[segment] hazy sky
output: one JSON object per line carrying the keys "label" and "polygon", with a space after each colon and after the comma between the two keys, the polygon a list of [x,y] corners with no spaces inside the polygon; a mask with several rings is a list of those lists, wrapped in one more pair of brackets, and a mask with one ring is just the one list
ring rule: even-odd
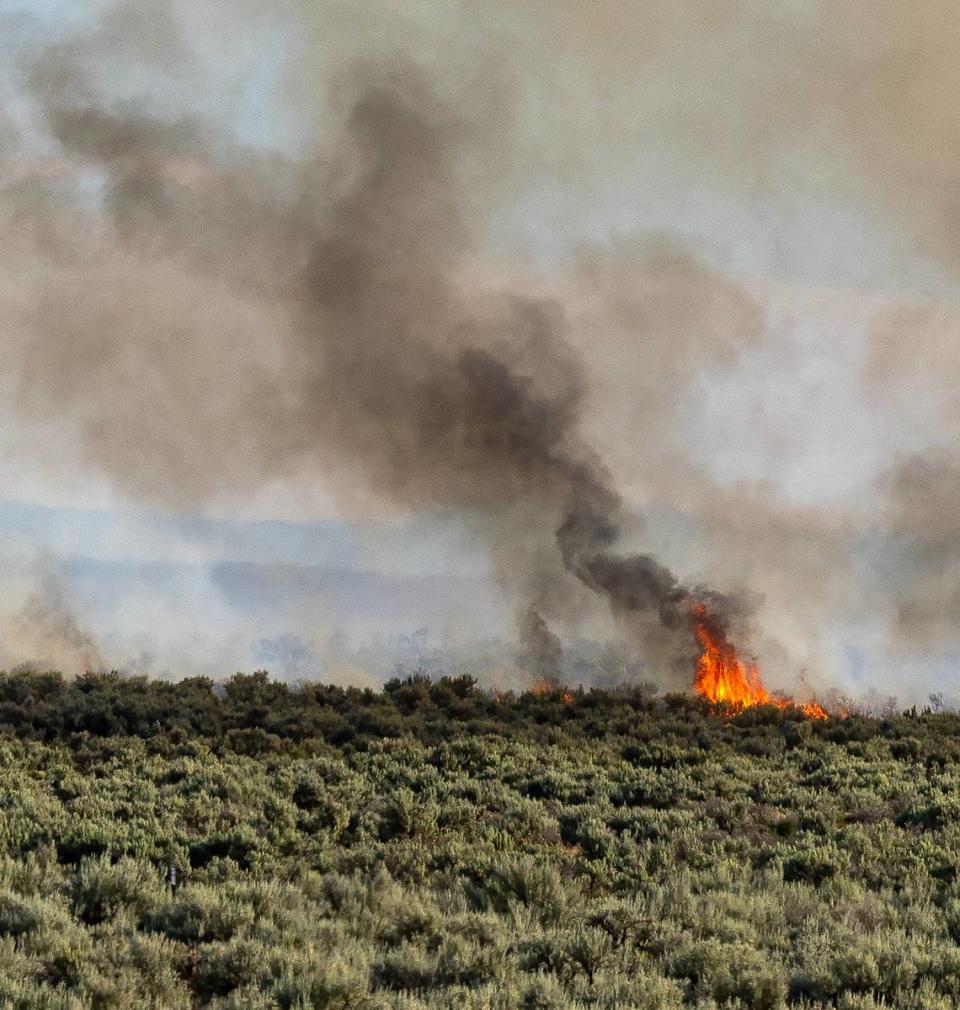
{"label": "hazy sky", "polygon": [[[338,629],[369,638],[382,608],[384,635],[428,625],[438,638],[510,638],[515,588],[477,499],[383,492],[373,459],[319,428],[316,454],[270,435],[231,403],[292,366],[304,313],[290,310],[279,263],[300,254],[288,207],[321,217],[356,168],[338,167],[354,78],[412,66],[452,123],[451,191],[465,239],[431,248],[436,207],[417,208],[425,239],[409,221],[411,256],[438,257],[455,297],[494,306],[491,290],[555,307],[561,341],[583,368],[576,436],[601,457],[627,507],[647,515],[635,538],[686,578],[756,597],[749,642],[779,685],[806,673],[821,684],[923,696],[952,686],[960,602],[956,376],[960,366],[956,224],[960,113],[954,109],[958,24],[947,1],[906,17],[902,4],[731,0],[710,4],[405,3],[93,2],[6,2],[0,9],[5,58],[0,69],[0,211],[13,242],[0,260],[0,325],[7,364],[0,388],[0,560],[11,573],[0,593],[11,615],[49,574],[104,661],[128,663],[147,653],[159,667],[254,663],[258,641],[299,634],[317,650]],[[305,587],[300,604],[226,591],[222,565],[236,562],[267,572],[296,565],[423,580],[423,609],[385,603],[393,586],[359,587],[349,601]],[[561,636],[619,634],[581,600],[560,602],[543,590]],[[451,579],[488,584],[477,615],[441,602]],[[115,587],[140,565],[157,565],[137,607],[118,603]],[[8,634],[7,662],[39,646],[37,635]],[[135,152],[121,134],[107,153],[105,122],[138,130]],[[123,352],[90,336],[112,327],[131,335]],[[208,416],[178,425],[199,398],[210,398]],[[541,532],[520,538],[532,561]],[[131,439],[121,447],[111,432],[127,425]]]}

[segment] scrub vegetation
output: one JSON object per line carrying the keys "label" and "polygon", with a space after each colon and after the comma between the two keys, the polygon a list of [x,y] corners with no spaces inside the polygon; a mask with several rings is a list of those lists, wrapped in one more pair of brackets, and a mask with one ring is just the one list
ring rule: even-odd
{"label": "scrub vegetation", "polygon": [[[947,1010],[960,1002],[960,717],[927,711],[812,721],[797,711],[760,706],[737,715],[685,696],[658,697],[650,687],[492,696],[466,678],[393,680],[381,692],[273,683],[265,674],[239,675],[222,686],[200,678],[174,684],[100,674],[68,682],[53,674],[13,673],[0,676],[0,1005],[18,1010],[100,1008],[132,1010],[360,1008],[514,1010],[833,1007]],[[176,890],[166,882],[170,864],[180,871]]]}

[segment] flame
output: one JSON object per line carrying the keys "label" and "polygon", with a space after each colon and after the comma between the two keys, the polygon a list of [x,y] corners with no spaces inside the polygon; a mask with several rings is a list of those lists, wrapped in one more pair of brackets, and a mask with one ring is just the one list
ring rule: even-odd
{"label": "flame", "polygon": [[690,611],[694,632],[703,650],[697,664],[694,686],[695,691],[710,701],[741,709],[757,705],[772,705],[782,709],[792,706],[799,709],[810,718],[828,719],[828,712],[815,700],[802,704],[770,695],[764,686],[756,663],[743,660],[720,626],[711,620],[708,608],[702,603],[691,603]]}
{"label": "flame", "polygon": [[707,608],[702,604],[694,604],[691,608],[695,633],[703,651],[698,661],[694,687],[697,692],[712,702],[723,703],[737,707],[747,707],[759,704],[770,704],[771,697],[763,686],[757,665],[743,661],[722,631],[710,626]]}
{"label": "flame", "polygon": [[552,678],[542,677],[537,680],[532,687],[531,691],[534,695],[541,696],[552,694],[559,694],[560,700],[565,704],[571,704],[575,699],[574,693],[568,689],[563,689],[559,681]]}
{"label": "flame", "polygon": [[[823,720],[829,718],[829,713],[815,700],[810,701],[799,706],[802,711],[810,718]],[[846,718],[846,710],[841,710],[841,718]]]}

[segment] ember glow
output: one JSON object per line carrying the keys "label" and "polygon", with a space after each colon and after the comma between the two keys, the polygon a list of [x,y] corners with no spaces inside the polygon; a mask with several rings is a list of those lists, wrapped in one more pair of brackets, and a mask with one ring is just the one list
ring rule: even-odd
{"label": "ember glow", "polygon": [[721,627],[714,622],[707,607],[697,602],[690,609],[695,634],[703,650],[697,664],[694,689],[709,701],[737,708],[745,708],[757,705],[773,705],[779,708],[796,707],[812,718],[827,719],[828,713],[815,701],[803,704],[770,695],[764,686],[757,665],[741,658]]}

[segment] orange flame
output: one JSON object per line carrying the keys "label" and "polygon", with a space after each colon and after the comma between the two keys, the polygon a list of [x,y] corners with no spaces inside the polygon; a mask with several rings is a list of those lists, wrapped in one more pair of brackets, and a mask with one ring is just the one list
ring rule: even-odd
{"label": "orange flame", "polygon": [[691,603],[690,610],[695,634],[703,650],[697,664],[694,686],[695,691],[711,702],[742,709],[756,705],[773,705],[779,708],[796,707],[810,718],[827,719],[829,714],[815,700],[802,704],[770,695],[764,686],[756,663],[743,661],[721,628],[709,620],[709,611],[703,603]]}
{"label": "orange flame", "polygon": [[534,695],[541,696],[558,693],[561,701],[565,704],[571,704],[575,699],[573,692],[568,689],[564,689],[558,680],[552,678],[542,677],[537,680],[532,687],[531,691]]}
{"label": "orange flame", "polygon": [[759,704],[770,704],[771,698],[763,685],[756,664],[741,661],[735,648],[726,638],[722,631],[710,626],[707,620],[708,612],[704,604],[692,604],[691,611],[694,622],[694,631],[703,651],[698,661],[694,687],[697,692],[713,703],[724,703],[737,707],[747,707]]}
{"label": "orange flame", "polygon": [[[811,718],[824,720],[828,718],[829,714],[815,699],[799,706],[804,713]],[[846,717],[846,713],[842,710],[841,715],[842,719]]]}

